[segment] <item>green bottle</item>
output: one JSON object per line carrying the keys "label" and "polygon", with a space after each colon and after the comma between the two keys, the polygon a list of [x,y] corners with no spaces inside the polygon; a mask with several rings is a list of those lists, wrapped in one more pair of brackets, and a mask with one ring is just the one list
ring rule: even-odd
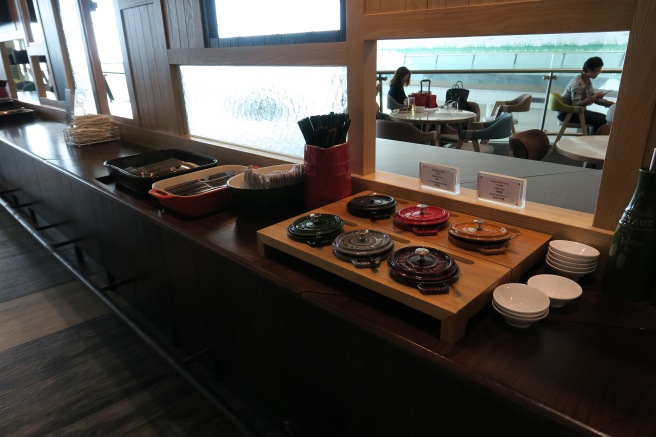
{"label": "green bottle", "polygon": [[638,182],[631,200],[625,210],[614,233],[604,274],[602,289],[622,300],[631,301],[638,301],[651,299],[652,304],[656,304],[656,295],[651,296],[653,287],[656,280],[656,171],[640,169]]}

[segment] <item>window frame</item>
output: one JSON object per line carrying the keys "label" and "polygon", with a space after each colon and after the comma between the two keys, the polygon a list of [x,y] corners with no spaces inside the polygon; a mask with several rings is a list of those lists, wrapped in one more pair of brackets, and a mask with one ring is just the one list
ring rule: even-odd
{"label": "window frame", "polygon": [[221,38],[219,37],[215,0],[203,0],[203,27],[205,43],[205,48],[237,47],[295,44],[320,43],[342,42],[346,41],[346,0],[339,0],[340,6],[340,29],[333,31],[307,32],[297,33],[265,35],[242,37]]}

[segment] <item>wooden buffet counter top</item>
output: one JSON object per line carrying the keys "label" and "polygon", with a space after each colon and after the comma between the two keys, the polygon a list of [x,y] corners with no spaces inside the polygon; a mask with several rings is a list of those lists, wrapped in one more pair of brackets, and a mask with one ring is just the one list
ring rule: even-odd
{"label": "wooden buffet counter top", "polygon": [[[241,216],[231,210],[191,220],[161,209],[154,198],[136,196],[114,184],[103,165],[104,160],[147,150],[141,146],[112,142],[77,148],[64,145],[61,123],[37,122],[4,126],[0,131],[0,188],[21,201],[34,201],[35,212],[45,216],[69,213],[75,217],[62,231],[84,234],[80,247],[116,276],[144,277],[133,279],[134,289],[124,291],[129,301],[161,323],[182,350],[209,347],[222,380],[277,424],[290,420],[309,435],[468,435],[484,432],[494,435],[653,435],[656,431],[656,371],[656,310],[647,304],[617,303],[601,292],[594,277],[583,278],[584,295],[564,307],[552,309],[548,317],[527,329],[511,328],[487,305],[468,322],[464,337],[453,345],[440,340],[440,321],[284,253],[258,254],[257,231],[279,222],[281,217],[262,218]],[[166,274],[166,268],[179,272],[152,290],[142,284]],[[546,271],[541,263],[524,276]],[[158,250],[149,251],[149,244],[157,244]]]}

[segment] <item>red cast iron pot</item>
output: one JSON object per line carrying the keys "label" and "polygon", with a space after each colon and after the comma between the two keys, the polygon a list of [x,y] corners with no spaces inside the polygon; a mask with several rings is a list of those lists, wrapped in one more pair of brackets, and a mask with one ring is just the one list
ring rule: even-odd
{"label": "red cast iron pot", "polygon": [[397,212],[393,217],[393,222],[398,228],[412,232],[416,235],[421,236],[437,235],[439,229],[444,226],[450,217],[449,212],[442,208],[431,206],[424,204],[418,204],[416,206],[405,208]]}

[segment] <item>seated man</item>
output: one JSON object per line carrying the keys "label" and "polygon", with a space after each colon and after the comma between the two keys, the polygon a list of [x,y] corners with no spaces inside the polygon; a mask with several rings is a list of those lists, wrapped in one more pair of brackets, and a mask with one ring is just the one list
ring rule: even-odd
{"label": "seated man", "polygon": [[[566,87],[562,97],[562,102],[568,105],[575,106],[586,106],[596,104],[607,107],[611,107],[613,102],[605,99],[606,92],[596,92],[592,86],[591,79],[595,79],[600,73],[602,69],[603,63],[602,59],[598,57],[592,57],[585,61],[581,73],[573,79]],[[604,114],[586,109],[584,114],[586,125],[590,126],[593,133],[597,131],[599,127],[607,123],[606,117]],[[578,114],[573,114],[570,121],[576,124],[580,122]],[[563,122],[566,117],[567,113],[559,112],[557,118]]]}

